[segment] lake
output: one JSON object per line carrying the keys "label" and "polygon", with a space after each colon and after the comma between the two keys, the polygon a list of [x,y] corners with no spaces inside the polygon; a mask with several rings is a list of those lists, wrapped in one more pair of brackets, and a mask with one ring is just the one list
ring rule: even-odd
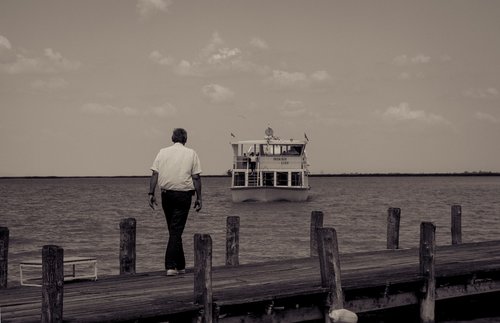
{"label": "lake", "polygon": [[[435,222],[437,244],[451,244],[450,215],[451,204],[462,205],[462,228],[463,242],[494,240],[500,238],[500,176],[369,176],[329,177],[310,177],[311,192],[309,201],[301,203],[282,202],[268,203],[232,203],[230,195],[228,177],[203,177],[203,210],[199,213],[191,211],[183,238],[188,267],[193,266],[193,234],[206,232],[213,237],[213,265],[224,265],[226,216],[240,216],[240,263],[309,256],[310,215],[312,211],[324,211],[324,225],[336,228],[341,252],[351,252],[384,249],[386,245],[387,208],[401,207],[400,249],[418,246],[421,221]],[[122,218],[134,217],[137,221],[137,272],[162,270],[164,253],[168,235],[162,210],[151,210],[148,205],[149,177],[128,178],[22,178],[0,179],[0,225],[10,229],[9,267],[9,287],[19,283],[19,261],[41,257],[41,246],[53,243],[64,248],[66,255],[97,256],[99,275],[119,274],[119,223]]]}

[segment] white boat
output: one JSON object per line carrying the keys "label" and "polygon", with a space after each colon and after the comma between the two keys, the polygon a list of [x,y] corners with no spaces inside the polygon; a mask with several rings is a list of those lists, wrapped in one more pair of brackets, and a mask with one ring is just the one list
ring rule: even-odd
{"label": "white boat", "polygon": [[308,142],[307,137],[303,140],[289,139],[285,140],[274,137],[272,128],[267,128],[265,132],[266,138],[259,140],[248,140],[231,142],[233,150],[233,165],[231,171],[231,190],[233,202],[256,201],[266,202],[283,200],[288,201],[306,201],[310,190],[308,179],[307,159],[305,149]]}

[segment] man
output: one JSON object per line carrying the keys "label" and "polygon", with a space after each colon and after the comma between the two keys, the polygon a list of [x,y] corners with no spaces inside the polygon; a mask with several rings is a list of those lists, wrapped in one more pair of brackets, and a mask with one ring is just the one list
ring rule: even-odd
{"label": "man", "polygon": [[200,174],[201,170],[200,162],[196,152],[192,149],[185,147],[187,140],[187,132],[181,128],[175,128],[171,137],[174,144],[168,147],[161,149],[151,167],[152,173],[150,180],[149,203],[150,207],[154,209],[154,205],[157,205],[155,194],[155,190],[158,184],[161,190],[161,200],[162,206],[168,226],[169,236],[165,257],[165,268],[167,272],[167,276],[174,276],[180,273],[185,273],[185,259],[182,241],[182,235],[187,219],[192,200],[192,196],[196,193],[196,200],[194,204],[194,209],[198,212],[202,209],[201,180]]}

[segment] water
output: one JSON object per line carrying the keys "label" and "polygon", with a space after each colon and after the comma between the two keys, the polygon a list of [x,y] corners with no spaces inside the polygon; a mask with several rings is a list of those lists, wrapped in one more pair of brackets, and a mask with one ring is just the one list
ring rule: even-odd
{"label": "water", "polygon": [[[325,212],[324,226],[336,227],[341,252],[351,252],[384,249],[386,245],[387,208],[401,207],[400,248],[417,247],[421,221],[433,221],[436,225],[437,244],[450,244],[450,209],[452,204],[461,204],[463,242],[494,240],[500,238],[500,177],[444,177],[310,177],[311,193],[309,201],[304,203],[281,202],[271,203],[233,203],[230,197],[228,177],[203,177],[204,208],[200,213],[191,211],[184,235],[184,242],[188,268],[193,264],[193,234],[206,232],[213,237],[213,265],[224,265],[226,215],[240,215],[240,263],[309,256],[310,212],[316,210]],[[68,178],[40,179],[0,179],[0,225],[10,229],[9,272],[9,286],[19,283],[19,263],[23,260],[41,257],[41,246],[53,243],[64,248],[66,255],[97,256],[99,275],[110,275],[119,273],[119,223],[122,218],[133,217],[137,219],[137,272],[162,270],[165,246],[167,241],[166,224],[161,209],[151,210],[148,203],[149,178]]]}
{"label": "water", "polygon": [[[500,177],[316,177],[310,178],[311,194],[309,201],[302,203],[279,202],[273,203],[232,203],[228,187],[230,179],[222,177],[203,177],[204,207],[200,214],[191,211],[184,235],[184,242],[188,267],[193,266],[193,233],[209,233],[213,238],[213,265],[224,265],[226,215],[240,215],[240,263],[248,263],[268,260],[309,256],[310,212],[316,210],[325,212],[324,225],[336,228],[341,252],[351,252],[384,249],[386,245],[387,208],[401,207],[400,248],[418,247],[420,224],[423,220],[435,222],[437,245],[450,244],[450,206],[459,203],[462,207],[462,224],[463,242],[494,240],[500,238]],[[19,263],[23,260],[41,257],[41,246],[53,243],[64,248],[65,255],[97,256],[99,276],[119,273],[119,223],[122,218],[133,217],[137,219],[137,272],[162,270],[167,237],[165,220],[161,210],[152,211],[148,205],[149,178],[58,178],[54,179],[0,179],[0,225],[10,229],[9,270],[9,286],[19,285]],[[496,322],[499,316],[476,322]]]}

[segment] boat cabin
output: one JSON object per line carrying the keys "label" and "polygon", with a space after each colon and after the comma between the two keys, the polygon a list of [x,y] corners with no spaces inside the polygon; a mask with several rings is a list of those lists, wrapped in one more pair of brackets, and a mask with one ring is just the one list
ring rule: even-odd
{"label": "boat cabin", "polygon": [[306,141],[295,140],[266,139],[262,140],[240,141],[232,143],[233,153],[232,187],[303,187],[308,186],[307,179],[307,162],[305,152]]}

